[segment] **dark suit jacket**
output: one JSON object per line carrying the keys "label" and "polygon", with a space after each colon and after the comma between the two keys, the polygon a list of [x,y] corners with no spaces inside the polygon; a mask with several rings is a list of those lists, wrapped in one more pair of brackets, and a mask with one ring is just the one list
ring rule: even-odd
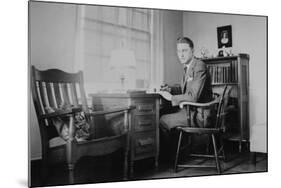
{"label": "dark suit jacket", "polygon": [[[206,66],[204,62],[195,58],[194,58],[189,67],[188,71],[184,74],[183,79],[181,84],[182,94],[172,96],[172,105],[175,106],[179,105],[179,103],[184,101],[197,102],[209,102],[213,99],[212,98],[211,77],[210,76]],[[201,122],[197,124],[201,124],[201,125],[198,126],[207,126],[210,122],[209,120],[211,115],[211,111],[209,110],[204,110],[200,108],[199,108],[192,113],[193,118],[191,119],[196,119]],[[203,122],[204,125],[202,125]]]}
{"label": "dark suit jacket", "polygon": [[195,58],[194,58],[188,70],[183,77],[183,80],[181,84],[182,92],[182,94],[172,96],[172,105],[174,106],[179,105],[179,103],[183,101],[198,102],[208,102],[212,100],[212,92],[210,75],[209,74],[206,66],[204,62]]}

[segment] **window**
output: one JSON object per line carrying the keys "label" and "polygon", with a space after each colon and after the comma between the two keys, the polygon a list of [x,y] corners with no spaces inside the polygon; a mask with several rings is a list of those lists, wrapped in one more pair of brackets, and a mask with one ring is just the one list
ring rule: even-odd
{"label": "window", "polygon": [[127,8],[96,6],[80,6],[78,13],[78,28],[77,33],[79,42],[77,49],[80,49],[80,58],[77,59],[78,62],[84,62],[78,68],[83,70],[84,74],[84,79],[86,90],[91,92],[108,90],[120,88],[120,75],[117,71],[110,69],[109,63],[110,63],[111,52],[116,49],[123,48],[133,51],[135,56],[136,64],[135,69],[129,69],[125,71],[126,77],[125,82],[132,88],[137,88],[146,89],[152,86],[157,79],[155,75],[162,71],[157,64],[162,64],[155,57],[157,53],[156,49],[161,52],[161,47],[157,41],[154,33],[156,27],[160,30],[159,12],[149,9]]}

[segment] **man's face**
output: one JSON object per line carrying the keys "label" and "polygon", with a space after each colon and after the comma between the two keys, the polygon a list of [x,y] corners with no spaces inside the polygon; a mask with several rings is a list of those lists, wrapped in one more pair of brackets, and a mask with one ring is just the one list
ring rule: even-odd
{"label": "man's face", "polygon": [[182,64],[189,64],[192,59],[193,55],[193,50],[194,49],[190,48],[189,44],[185,43],[178,43],[177,46],[177,54],[179,59]]}

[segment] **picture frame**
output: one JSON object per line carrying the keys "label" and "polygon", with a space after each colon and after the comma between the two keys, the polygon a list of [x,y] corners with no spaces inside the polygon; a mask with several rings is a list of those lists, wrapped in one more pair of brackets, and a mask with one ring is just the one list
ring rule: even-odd
{"label": "picture frame", "polygon": [[225,26],[217,27],[217,34],[218,44],[218,48],[222,48],[223,46],[226,47],[232,47],[232,27],[231,25],[227,25]]}

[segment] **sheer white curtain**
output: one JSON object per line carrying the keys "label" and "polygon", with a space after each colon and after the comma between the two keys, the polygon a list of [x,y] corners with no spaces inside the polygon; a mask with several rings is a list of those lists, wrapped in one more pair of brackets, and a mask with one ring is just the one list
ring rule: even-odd
{"label": "sheer white curtain", "polygon": [[127,77],[125,81],[132,88],[138,88],[147,89],[155,86],[161,84],[163,75],[163,37],[162,30],[163,24],[161,11],[157,10],[129,8],[98,6],[87,6],[83,5],[78,7],[77,13],[76,52],[76,63],[74,68],[77,70],[83,70],[84,74],[84,79],[86,90],[90,92],[114,90],[120,86],[120,75],[109,68],[110,55],[113,50],[123,47],[134,52],[136,60],[136,68],[128,70],[126,73]]}
{"label": "sheer white curtain", "polygon": [[164,40],[163,33],[163,11],[159,10],[151,10],[152,19],[151,32],[151,39],[152,37],[151,44],[151,67],[150,69],[151,73],[150,85],[150,89],[157,87],[159,87],[162,83],[163,85],[164,73],[164,66],[163,55],[164,50],[163,41]]}

